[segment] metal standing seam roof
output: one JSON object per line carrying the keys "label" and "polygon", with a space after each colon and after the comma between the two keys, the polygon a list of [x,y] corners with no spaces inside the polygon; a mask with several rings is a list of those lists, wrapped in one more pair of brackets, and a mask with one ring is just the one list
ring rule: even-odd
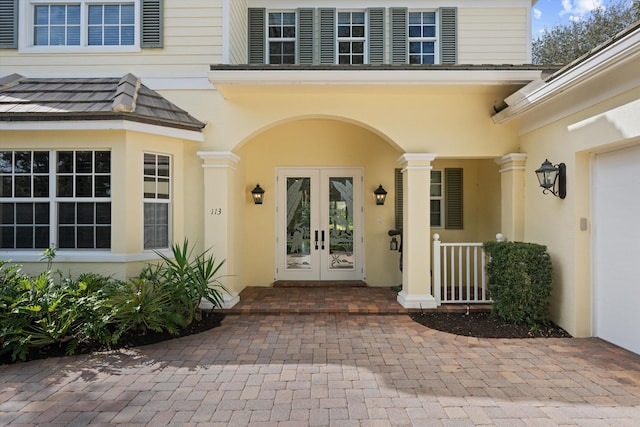
{"label": "metal standing seam roof", "polygon": [[200,131],[206,125],[156,92],[143,85],[138,77],[128,74],[120,78],[28,78],[17,74],[14,74],[0,78],[0,121],[51,121],[74,120],[125,120],[187,130]]}

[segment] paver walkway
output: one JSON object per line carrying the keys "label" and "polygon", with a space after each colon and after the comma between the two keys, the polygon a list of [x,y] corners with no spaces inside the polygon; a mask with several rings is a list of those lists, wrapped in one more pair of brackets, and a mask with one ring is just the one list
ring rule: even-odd
{"label": "paver walkway", "polygon": [[136,349],[0,366],[0,425],[105,425],[109,424],[246,426],[439,426],[505,425],[510,426],[581,425],[590,426],[640,426],[640,357],[596,339],[541,339],[515,340],[463,338],[425,328],[404,315],[307,314],[303,315],[228,315],[222,326],[204,333]]}

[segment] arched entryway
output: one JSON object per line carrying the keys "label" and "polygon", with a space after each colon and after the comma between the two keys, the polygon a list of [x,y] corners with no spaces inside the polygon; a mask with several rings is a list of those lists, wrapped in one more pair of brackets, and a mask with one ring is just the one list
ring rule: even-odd
{"label": "arched entryway", "polygon": [[[375,286],[399,284],[398,254],[389,252],[387,231],[395,224],[394,174],[401,151],[375,133],[359,125],[335,119],[318,118],[291,121],[268,129],[253,137],[234,152],[239,158],[238,168],[247,190],[259,183],[266,191],[263,205],[248,205],[241,239],[246,259],[246,283],[250,286],[267,286],[275,280],[364,280]],[[373,191],[380,185],[390,190],[385,206],[376,206]]]}

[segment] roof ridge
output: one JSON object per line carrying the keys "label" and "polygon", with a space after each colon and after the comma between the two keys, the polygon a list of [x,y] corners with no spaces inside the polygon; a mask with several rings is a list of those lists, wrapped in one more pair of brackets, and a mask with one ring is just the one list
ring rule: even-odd
{"label": "roof ridge", "polygon": [[112,112],[133,112],[135,111],[138,93],[141,83],[140,79],[131,73],[128,73],[121,78],[116,88],[116,92],[113,100],[112,107]]}
{"label": "roof ridge", "polygon": [[25,77],[21,75],[16,73],[14,73],[0,78],[0,90],[4,90],[16,85]]}

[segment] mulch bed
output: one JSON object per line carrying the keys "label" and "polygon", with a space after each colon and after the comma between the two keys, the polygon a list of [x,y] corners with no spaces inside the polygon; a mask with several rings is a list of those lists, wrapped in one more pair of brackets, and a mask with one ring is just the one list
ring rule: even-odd
{"label": "mulch bed", "polygon": [[540,325],[532,329],[527,326],[506,323],[501,319],[492,315],[488,312],[453,313],[449,312],[424,312],[420,313],[411,313],[410,317],[415,321],[429,328],[458,335],[481,338],[566,338],[572,336],[555,324]]}

